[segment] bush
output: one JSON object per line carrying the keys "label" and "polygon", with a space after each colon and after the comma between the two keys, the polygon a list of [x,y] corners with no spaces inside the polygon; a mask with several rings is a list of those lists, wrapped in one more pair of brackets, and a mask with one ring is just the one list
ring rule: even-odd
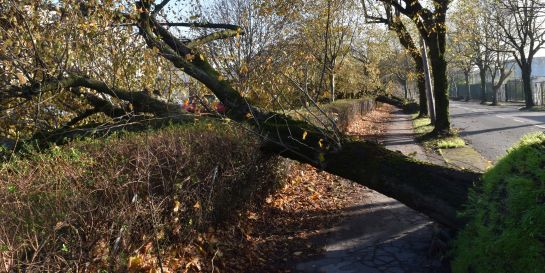
{"label": "bush", "polygon": [[15,159],[3,164],[0,170],[0,265],[6,270],[33,272],[126,271],[130,255],[150,243],[164,245],[183,245],[194,239],[198,231],[222,223],[235,217],[239,209],[258,203],[277,186],[279,173],[275,157],[263,155],[259,150],[260,143],[248,133],[217,122],[203,121],[194,126],[173,127],[154,132],[128,135],[99,140],[78,141],[63,147],[55,147],[46,152],[34,152],[28,159]]}
{"label": "bush", "polygon": [[454,259],[452,264],[454,272],[493,272],[497,273],[508,272],[545,272],[545,133],[535,133],[523,137],[519,143],[509,150],[508,154],[483,176],[483,184],[471,193],[467,209],[463,214],[470,219],[469,223],[459,235],[454,245]]}

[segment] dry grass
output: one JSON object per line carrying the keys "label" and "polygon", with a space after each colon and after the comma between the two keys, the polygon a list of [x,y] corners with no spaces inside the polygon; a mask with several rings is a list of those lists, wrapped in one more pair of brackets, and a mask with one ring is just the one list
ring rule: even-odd
{"label": "dry grass", "polygon": [[212,261],[218,253],[212,244],[209,249],[201,249],[199,233],[239,216],[236,211],[258,203],[278,185],[277,158],[265,156],[259,152],[259,143],[248,134],[224,125],[202,121],[198,126],[171,128],[156,132],[97,140],[77,142],[61,148],[57,147],[43,153],[33,152],[30,158],[13,160],[2,165],[0,172],[0,271],[49,272],[118,272],[154,269],[182,268],[196,271],[203,266],[195,258],[197,254]]}

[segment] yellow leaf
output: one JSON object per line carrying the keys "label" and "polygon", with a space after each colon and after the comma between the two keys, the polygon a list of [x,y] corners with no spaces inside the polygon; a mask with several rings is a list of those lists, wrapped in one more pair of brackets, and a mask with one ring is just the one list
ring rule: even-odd
{"label": "yellow leaf", "polygon": [[200,203],[198,200],[193,207],[196,209],[200,209],[201,207]]}
{"label": "yellow leaf", "polygon": [[177,199],[174,203],[174,207],[173,210],[174,212],[178,212],[180,208],[181,204]]}
{"label": "yellow leaf", "polygon": [[305,140],[306,140],[306,138],[308,134],[308,132],[306,131],[304,131],[302,139]]}
{"label": "yellow leaf", "polygon": [[27,83],[27,79],[22,72],[18,72],[17,74],[16,72],[16,75],[18,79],[20,85],[25,85]]}
{"label": "yellow leaf", "polygon": [[319,143],[320,148],[323,148],[324,144],[324,140],[322,139],[320,139],[318,143]]}
{"label": "yellow leaf", "polygon": [[189,53],[185,55],[185,59],[190,62],[192,62],[194,60],[195,56],[196,55],[190,54]]}
{"label": "yellow leaf", "polygon": [[144,262],[142,258],[143,257],[137,256],[131,256],[133,257],[129,257],[128,268],[129,272],[137,272],[141,269],[142,269]]}
{"label": "yellow leaf", "polygon": [[246,64],[243,64],[240,69],[240,73],[244,74],[248,73],[249,70]]}

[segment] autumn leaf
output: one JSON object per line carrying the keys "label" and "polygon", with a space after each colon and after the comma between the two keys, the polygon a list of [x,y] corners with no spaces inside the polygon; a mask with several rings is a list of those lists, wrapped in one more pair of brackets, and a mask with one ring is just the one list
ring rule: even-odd
{"label": "autumn leaf", "polygon": [[142,268],[144,264],[144,261],[142,257],[140,256],[132,256],[130,257],[129,258],[128,267],[128,271],[131,272],[139,272]]}
{"label": "autumn leaf", "polygon": [[174,203],[174,207],[173,210],[174,212],[178,212],[180,208],[181,204],[177,199]]}
{"label": "autumn leaf", "polygon": [[18,79],[20,85],[25,85],[28,81],[27,79],[22,72],[18,72],[17,74],[16,72],[16,75]]}
{"label": "autumn leaf", "polygon": [[195,59],[195,55],[189,53],[185,55],[186,62],[187,61],[191,62]]}
{"label": "autumn leaf", "polygon": [[249,70],[246,64],[243,64],[240,69],[240,73],[243,74],[249,73],[248,72]]}

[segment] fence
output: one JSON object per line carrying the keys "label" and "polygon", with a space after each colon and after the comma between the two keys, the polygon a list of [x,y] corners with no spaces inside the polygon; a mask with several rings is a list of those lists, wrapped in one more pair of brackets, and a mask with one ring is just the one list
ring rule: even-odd
{"label": "fence", "polygon": [[[500,89],[498,95],[498,101],[515,102],[524,102],[525,98],[523,90],[523,84],[522,80],[508,80]],[[545,105],[545,81],[532,83],[533,90],[534,102],[537,105]],[[458,84],[454,86],[451,86],[450,97],[455,98],[467,98],[468,92],[466,84]],[[469,86],[470,92],[470,98],[475,99],[481,99],[481,88],[480,84],[472,84]],[[485,96],[487,101],[492,101],[493,95],[491,82],[486,84]]]}
{"label": "fence", "polygon": [[[451,97],[456,97],[460,98],[461,97],[466,98],[468,94],[468,87],[464,84],[458,84],[455,86],[451,86]],[[471,84],[470,86],[469,84],[470,98],[475,99],[480,99],[481,97],[481,85],[479,84]],[[485,92],[485,96],[487,100],[492,100],[493,95],[492,92],[492,86],[491,82],[486,84]]]}
{"label": "fence", "polygon": [[520,80],[510,80],[505,83],[504,88],[505,86],[505,101],[516,102],[524,101],[525,99],[523,89],[523,82]]}

